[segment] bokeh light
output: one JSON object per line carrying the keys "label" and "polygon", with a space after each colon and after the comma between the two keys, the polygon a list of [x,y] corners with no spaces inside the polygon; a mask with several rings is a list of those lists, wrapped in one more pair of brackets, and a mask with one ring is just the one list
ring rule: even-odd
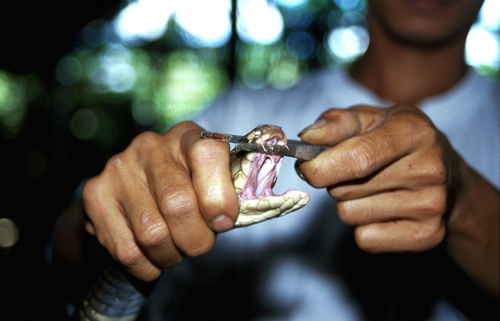
{"label": "bokeh light", "polygon": [[61,59],[57,65],[55,71],[57,80],[61,83],[65,85],[71,85],[80,80],[83,70],[80,61],[74,57],[68,56]]}
{"label": "bokeh light", "polygon": [[352,26],[348,27],[345,27],[334,29],[328,37],[328,48],[333,57],[338,63],[343,64],[351,62],[365,52],[368,46],[369,40],[369,36],[367,31],[365,28],[358,26]]}
{"label": "bokeh light", "polygon": [[500,42],[500,38],[498,34],[493,33],[476,25],[474,25],[468,35],[466,45],[466,59],[469,64],[480,67],[481,66],[490,66],[493,68],[500,68],[500,50],[499,46]]}
{"label": "bokeh light", "polygon": [[85,108],[77,111],[75,113],[72,117],[70,123],[70,128],[74,136],[80,139],[88,139],[94,136],[97,131],[99,125],[98,123],[98,119],[94,111],[90,109]]}
{"label": "bokeh light", "polygon": [[275,0],[276,4],[280,6],[293,9],[299,8],[303,8],[308,2],[308,0]]}
{"label": "bokeh light", "polygon": [[158,78],[154,92],[154,102],[161,118],[161,124],[165,127],[170,127],[173,123],[190,118],[199,113],[216,97],[224,91],[228,84],[228,80],[225,71],[217,65],[202,61],[193,51],[188,50],[178,49],[167,55],[163,63],[163,69]]}
{"label": "bokeh light", "polygon": [[479,14],[478,20],[469,33],[467,38],[465,56],[467,63],[475,68],[481,75],[498,78],[500,74],[500,1],[496,0],[486,0],[483,5]]}
{"label": "bokeh light", "polygon": [[358,11],[362,9],[366,6],[366,0],[333,0],[338,7],[344,11],[349,11],[351,10]]}
{"label": "bokeh light", "polygon": [[175,19],[181,28],[181,35],[186,44],[195,47],[219,47],[227,43],[231,35],[231,18],[230,20],[231,5],[230,0],[214,0],[210,1],[200,0],[186,0],[179,1],[177,7],[175,15]]}
{"label": "bokeh light", "polygon": [[38,99],[42,96],[44,90],[40,79],[34,75],[16,76],[6,71],[0,70],[0,130],[3,137],[11,139],[17,136],[22,130],[27,112],[29,103]]}
{"label": "bokeh light", "polygon": [[101,78],[109,87],[112,91],[119,92],[123,92],[131,89],[135,83],[136,77],[135,71],[132,65],[132,54],[128,49],[120,45],[111,45],[102,52],[100,58],[102,74]]}
{"label": "bokeh light", "polygon": [[19,239],[19,231],[17,226],[12,219],[8,218],[0,218],[0,254],[4,254],[10,248],[16,244]]}
{"label": "bokeh light", "polygon": [[479,24],[484,28],[491,30],[499,30],[500,26],[500,1],[496,0],[485,0],[483,5],[479,14]]}
{"label": "bokeh light", "polygon": [[77,31],[77,32],[74,38],[73,45],[76,52],[83,53],[87,53],[91,52],[98,47],[100,43],[98,30],[95,29],[89,26],[87,26]]}
{"label": "bokeh light", "polygon": [[296,84],[301,78],[302,74],[300,64],[297,58],[291,57],[286,57],[286,56],[271,65],[271,69],[270,73],[268,77],[269,84],[273,87],[280,90],[284,90],[290,88]]}
{"label": "bokeh light", "polygon": [[161,37],[167,29],[169,18],[174,11],[177,1],[151,0],[139,0],[130,3],[123,9],[119,13],[113,23],[115,31],[122,41],[127,44],[140,44],[144,41],[152,41]]}
{"label": "bokeh light", "polygon": [[299,29],[304,29],[308,27],[314,20],[316,16],[314,9],[310,6],[300,6],[298,7],[285,7],[282,11],[284,22],[286,27],[290,28]]}
{"label": "bokeh light", "polygon": [[291,55],[298,58],[302,59],[306,59],[312,56],[315,51],[316,47],[316,41],[313,36],[309,33],[304,31],[297,31],[290,34],[287,39],[287,48]]}
{"label": "bokeh light", "polygon": [[[329,65],[347,65],[365,52],[370,40],[365,18],[368,9],[366,0],[237,0],[236,33],[232,35],[231,10],[232,0],[170,0],[139,0],[125,3],[111,21],[93,20],[75,34],[74,52],[62,57],[55,70],[56,79],[69,91],[61,91],[66,112],[72,112],[72,134],[81,139],[93,141],[98,137],[105,137],[102,130],[106,126],[117,128],[117,121],[107,114],[115,106],[127,105],[135,125],[140,129],[162,130],[181,120],[190,118],[204,110],[208,104],[226,90],[231,78],[239,85],[251,89],[258,89],[270,86],[283,91],[295,85],[309,69]],[[500,22],[499,1],[486,0],[476,24],[469,34],[466,49],[466,61],[484,75],[498,77],[500,68],[499,35]],[[26,108],[23,102],[16,104],[16,98],[11,98],[9,122],[20,124]],[[108,106],[108,112],[100,108],[94,108],[95,104]],[[109,142],[114,138],[103,138]]]}
{"label": "bokeh light", "polygon": [[242,41],[249,43],[272,44],[279,40],[283,33],[284,27],[284,21],[282,16],[276,5],[266,0],[238,0],[238,8],[237,31],[240,38]]}

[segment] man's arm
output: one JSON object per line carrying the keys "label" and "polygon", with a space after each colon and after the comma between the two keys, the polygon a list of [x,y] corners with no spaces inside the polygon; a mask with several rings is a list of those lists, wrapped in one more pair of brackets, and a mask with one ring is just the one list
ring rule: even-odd
{"label": "man's arm", "polygon": [[459,189],[447,224],[446,249],[451,258],[486,292],[498,300],[500,289],[499,273],[500,267],[500,241],[499,237],[500,231],[499,215],[500,201],[499,191],[492,186],[482,177],[467,165],[461,158],[458,167],[460,175]]}

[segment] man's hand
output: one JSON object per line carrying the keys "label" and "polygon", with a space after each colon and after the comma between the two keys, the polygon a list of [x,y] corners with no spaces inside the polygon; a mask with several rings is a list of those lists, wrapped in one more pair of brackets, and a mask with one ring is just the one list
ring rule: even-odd
{"label": "man's hand", "polygon": [[332,109],[322,114],[316,123],[302,131],[299,135],[307,143],[327,145],[336,145],[311,161],[300,164],[300,171],[311,185],[318,188],[327,188],[331,196],[338,200],[338,213],[342,221],[348,224],[356,225],[355,236],[358,246],[370,252],[422,251],[434,247],[442,241],[445,235],[445,221],[452,195],[453,173],[457,172],[453,166],[456,155],[445,138],[422,112],[416,108],[403,105],[398,105],[391,108],[378,108],[366,106],[357,106],[346,110]]}
{"label": "man's hand", "polygon": [[85,185],[82,193],[85,211],[90,221],[86,227],[89,232],[96,235],[99,241],[119,263],[123,264],[133,275],[145,281],[153,280],[160,275],[161,269],[173,266],[181,262],[184,256],[197,256],[210,250],[215,241],[215,233],[230,230],[238,214],[238,201],[229,172],[229,144],[210,140],[200,140],[201,128],[190,122],[184,122],[175,126],[165,134],[144,133],[135,138],[126,150],[110,159],[100,175],[89,180]]}
{"label": "man's hand", "polygon": [[467,165],[451,147],[448,141],[422,112],[413,106],[397,105],[390,108],[378,108],[366,106],[358,106],[343,110],[333,109],[327,111],[312,125],[303,130],[299,135],[307,143],[335,146],[317,156],[314,160],[296,164],[302,175],[313,187],[327,188],[331,196],[337,199],[338,214],[345,223],[356,225],[355,238],[359,247],[369,252],[423,251],[434,247],[445,239],[447,253],[483,290],[498,300],[499,294],[499,220],[500,194],[494,187]]}

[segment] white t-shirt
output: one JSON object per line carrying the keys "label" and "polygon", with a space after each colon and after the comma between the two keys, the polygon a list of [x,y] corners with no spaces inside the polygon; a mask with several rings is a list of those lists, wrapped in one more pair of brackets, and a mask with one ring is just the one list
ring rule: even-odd
{"label": "white t-shirt", "polygon": [[[206,320],[402,320],[414,319],[441,320],[467,320],[447,297],[445,278],[451,263],[440,248],[425,253],[368,255],[354,245],[352,228],[345,225],[337,218],[336,203],[324,189],[314,189],[296,175],[293,160],[285,156],[274,192],[279,194],[292,187],[311,194],[311,200],[304,208],[281,218],[219,234],[214,248],[208,253],[196,258],[190,258],[167,272],[149,302],[146,314],[150,320],[183,319],[193,320],[202,317]],[[281,91],[270,89],[251,91],[235,88],[206,111],[197,121],[206,130],[234,134],[246,134],[258,124],[272,124],[281,126],[289,138],[293,138],[300,130],[314,122],[322,112],[332,107],[343,108],[358,104],[389,106],[393,104],[380,99],[373,93],[350,78],[345,69],[314,72],[292,89]],[[467,162],[495,186],[499,188],[500,110],[500,88],[498,83],[490,83],[478,75],[471,67],[464,78],[451,90],[441,95],[427,99],[418,105],[430,118]],[[437,284],[438,290],[428,287]]]}

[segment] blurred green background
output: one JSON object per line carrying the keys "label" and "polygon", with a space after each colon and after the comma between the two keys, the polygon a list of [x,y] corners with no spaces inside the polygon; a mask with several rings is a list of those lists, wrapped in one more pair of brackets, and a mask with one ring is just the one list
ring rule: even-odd
{"label": "blurred green background", "polygon": [[[2,185],[0,217],[12,220],[19,230],[19,240],[12,248],[0,250],[0,319],[12,312],[18,313],[16,320],[30,320],[35,315],[58,315],[60,309],[46,262],[52,225],[57,216],[69,202],[72,193],[84,178],[98,174],[109,157],[125,148],[133,137],[145,130],[163,132],[177,122],[196,116],[233,84],[253,90],[269,86],[282,90],[292,87],[308,72],[320,67],[335,68],[351,62],[364,52],[369,41],[365,18],[367,8],[364,0],[142,0],[135,1],[95,0],[54,3],[23,0],[0,5],[0,103],[1,181]],[[487,0],[468,38],[466,60],[482,74],[498,82],[500,72],[500,1]],[[31,307],[24,310],[20,304]]]}

